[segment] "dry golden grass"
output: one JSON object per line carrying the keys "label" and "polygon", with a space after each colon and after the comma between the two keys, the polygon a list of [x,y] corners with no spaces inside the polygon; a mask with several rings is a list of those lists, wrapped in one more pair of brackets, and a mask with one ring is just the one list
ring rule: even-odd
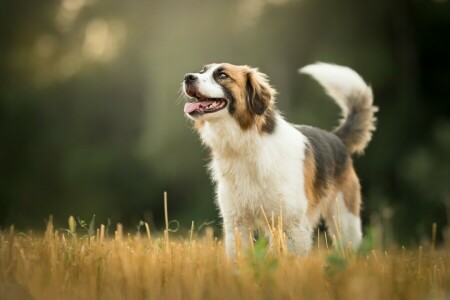
{"label": "dry golden grass", "polygon": [[[412,251],[404,249],[393,249],[388,251],[372,250],[357,254],[343,247],[327,248],[323,240],[306,258],[287,254],[282,246],[266,247],[263,242],[257,242],[250,250],[240,251],[236,263],[226,260],[222,241],[213,237],[212,230],[207,230],[200,236],[190,234],[185,238],[169,236],[168,230],[160,237],[151,237],[149,227],[145,226],[142,234],[124,235],[119,224],[113,238],[105,238],[104,226],[84,236],[76,235],[76,221],[71,218],[68,230],[55,230],[50,222],[44,235],[36,235],[15,233],[13,229],[0,233],[0,299],[249,299],[447,299],[450,295],[450,259],[447,250],[425,247]],[[273,234],[282,242],[284,235],[273,226]]]}

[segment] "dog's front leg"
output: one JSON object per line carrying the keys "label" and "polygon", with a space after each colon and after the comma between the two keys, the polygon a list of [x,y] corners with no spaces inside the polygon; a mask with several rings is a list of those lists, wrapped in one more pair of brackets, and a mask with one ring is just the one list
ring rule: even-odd
{"label": "dog's front leg", "polygon": [[306,255],[312,247],[313,237],[312,239],[313,233],[312,227],[305,217],[300,222],[296,224],[292,224],[286,231],[286,239],[287,247],[289,252],[301,255]]}
{"label": "dog's front leg", "polygon": [[224,219],[224,224],[225,244],[226,254],[228,258],[234,260],[237,258],[237,254],[247,250],[250,246],[250,240],[252,237],[252,230],[248,227],[243,225],[239,225],[232,221]]}

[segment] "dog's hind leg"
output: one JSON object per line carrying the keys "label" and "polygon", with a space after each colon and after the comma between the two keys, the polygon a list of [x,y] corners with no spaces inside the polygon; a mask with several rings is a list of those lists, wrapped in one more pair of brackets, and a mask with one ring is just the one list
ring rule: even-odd
{"label": "dog's hind leg", "polygon": [[[359,214],[356,214],[349,209],[347,204],[348,200],[346,201],[342,192],[338,192],[335,201],[331,200],[330,206],[324,217],[330,236],[335,235],[337,241],[342,243],[345,248],[350,244],[354,250],[358,249],[362,239],[362,233],[361,222]],[[358,194],[357,197],[361,197]]]}

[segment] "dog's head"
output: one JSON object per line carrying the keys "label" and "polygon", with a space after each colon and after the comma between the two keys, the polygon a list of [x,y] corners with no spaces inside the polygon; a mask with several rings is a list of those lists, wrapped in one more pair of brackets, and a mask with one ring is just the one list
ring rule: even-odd
{"label": "dog's head", "polygon": [[189,117],[200,122],[218,120],[225,118],[234,118],[243,130],[250,129],[254,124],[262,131],[269,132],[274,130],[274,113],[273,109],[274,105],[275,90],[270,86],[266,75],[253,68],[246,66],[239,66],[223,63],[206,65],[200,72],[186,74],[183,84],[185,93],[195,101],[185,103],[184,111]]}

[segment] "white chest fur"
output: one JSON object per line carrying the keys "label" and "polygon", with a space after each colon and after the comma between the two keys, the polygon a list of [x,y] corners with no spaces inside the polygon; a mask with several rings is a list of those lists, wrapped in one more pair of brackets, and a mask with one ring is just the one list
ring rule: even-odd
{"label": "white chest fur", "polygon": [[244,131],[240,128],[234,119],[228,118],[219,122],[206,122],[200,133],[204,143],[211,148],[213,157],[210,166],[211,175],[217,184],[217,198],[223,218],[233,222],[252,226],[261,221],[261,206],[267,214],[273,213],[278,216],[281,206],[283,210],[283,216],[288,223],[296,223],[296,219],[305,214],[307,207],[307,203],[304,191],[303,162],[305,155],[306,139],[303,135],[280,116],[278,116],[276,130],[271,134],[259,134],[255,128]]}

